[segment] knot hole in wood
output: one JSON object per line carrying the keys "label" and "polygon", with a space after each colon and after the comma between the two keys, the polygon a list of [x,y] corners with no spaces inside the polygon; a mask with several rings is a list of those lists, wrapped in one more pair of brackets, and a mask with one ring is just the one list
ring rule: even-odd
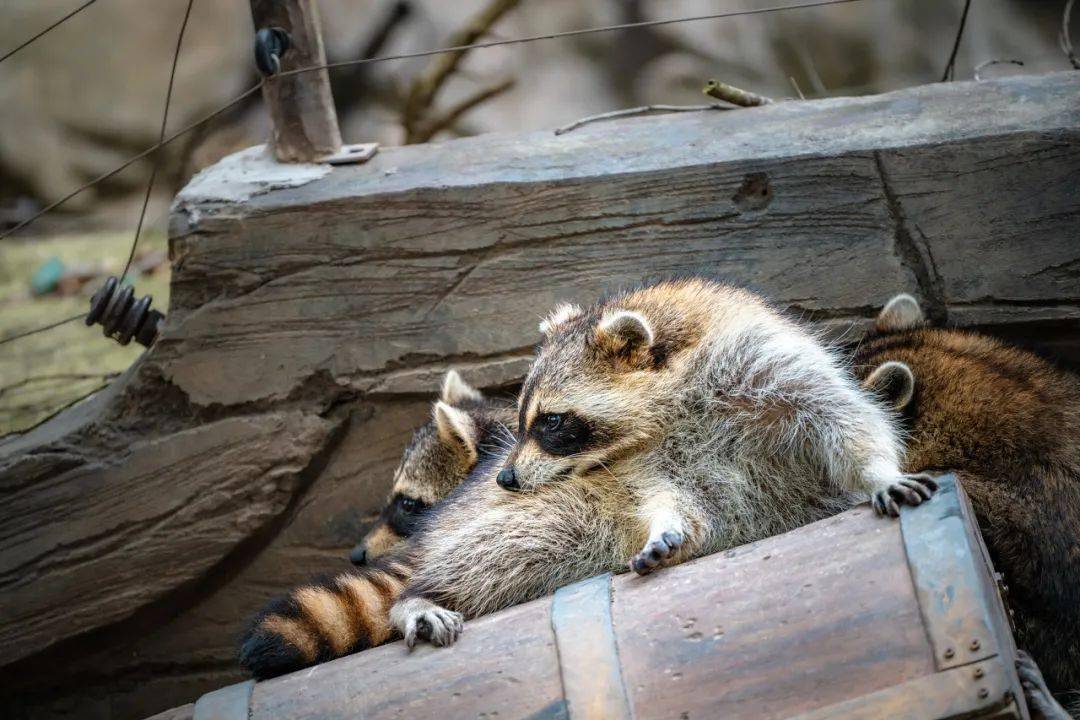
{"label": "knot hole in wood", "polygon": [[767,173],[760,172],[747,174],[739,188],[731,199],[740,212],[750,212],[764,210],[771,202],[773,198],[773,193],[770,181]]}

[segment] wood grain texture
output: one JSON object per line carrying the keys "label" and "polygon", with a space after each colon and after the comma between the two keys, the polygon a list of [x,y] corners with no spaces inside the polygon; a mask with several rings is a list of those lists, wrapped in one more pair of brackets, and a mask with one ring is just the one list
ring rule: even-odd
{"label": "wood grain texture", "polygon": [[[282,162],[311,162],[338,151],[342,144],[327,70],[319,70],[290,76],[267,78],[263,85],[263,96],[273,123],[273,147],[275,156]],[[317,5],[313,0],[251,0],[251,11],[256,30],[276,27],[285,30],[291,38],[291,46],[280,59],[281,71],[324,65],[326,60]]]}
{"label": "wood grain texture", "polygon": [[[100,720],[122,717],[140,718],[158,709],[191,701],[208,690],[244,679],[236,659],[238,636],[245,620],[284,588],[304,583],[320,572],[340,572],[350,567],[346,552],[365,531],[385,499],[389,480],[400,456],[402,436],[429,416],[430,401],[420,399],[410,402],[376,403],[354,411],[317,476],[287,514],[287,521],[259,552],[231,556],[209,585],[194,597],[171,598],[163,613],[147,622],[117,624],[85,645],[66,647],[59,667],[55,660],[8,668],[7,683],[17,695],[10,703],[21,711],[15,718],[47,717]],[[146,573],[152,578],[161,568],[147,568]],[[0,708],[9,699],[0,692]]]}
{"label": "wood grain texture", "polygon": [[1007,673],[1012,671],[996,658],[907,681],[865,696],[828,706],[796,717],[791,720],[876,720],[883,717],[892,720],[943,720],[967,718],[1026,720],[1027,715],[1011,693]]}
{"label": "wood grain texture", "polygon": [[[1062,74],[921,87],[880,96],[789,103],[724,113],[683,114],[598,123],[567,133],[504,134],[384,150],[365,165],[337,167],[319,179],[252,195],[243,202],[181,192],[171,214],[172,294],[164,336],[127,375],[97,397],[22,437],[0,440],[0,492],[63,500],[57,478],[98,476],[121,502],[142,492],[126,467],[129,448],[155,447],[157,460],[182,457],[160,489],[161,527],[181,527],[182,501],[208,477],[226,477],[227,466],[190,450],[202,427],[246,418],[267,429],[287,414],[346,428],[300,449],[287,463],[303,480],[283,487],[279,504],[254,510],[264,523],[218,517],[225,540],[196,534],[138,564],[138,588],[125,592],[109,581],[87,589],[79,602],[108,611],[76,614],[71,628],[56,623],[67,599],[59,590],[17,597],[11,610],[29,629],[10,631],[24,649],[1,659],[25,717],[109,717],[115,707],[132,717],[145,716],[237,678],[233,643],[245,617],[282,586],[343,566],[345,552],[384,497],[397,456],[447,367],[464,367],[467,378],[486,387],[511,387],[525,374],[540,315],[558,300],[590,301],[607,291],[663,274],[700,271],[752,286],[798,316],[822,322],[850,341],[891,294],[912,291],[938,319],[982,327],[1023,342],[1039,341],[1062,361],[1080,366],[1080,316],[1074,281],[1079,259],[1080,75]],[[251,433],[236,480],[257,488],[288,433]],[[62,508],[34,534],[43,552],[69,541]],[[211,580],[198,556],[204,544],[227,555]],[[63,647],[62,664],[45,648]],[[93,624],[96,635],[71,640]],[[48,552],[74,558],[71,548]]]}
{"label": "wood grain texture", "polygon": [[[860,507],[780,536],[662,570],[650,576],[601,576],[571,585],[546,598],[469,622],[457,645],[442,649],[424,645],[409,653],[400,642],[256,684],[247,713],[251,720],[414,717],[563,718],[800,718],[1028,718],[1019,697],[1010,646],[976,661],[943,669],[935,663],[926,619],[928,607],[916,593],[908,556],[930,552],[928,545],[904,544],[899,521],[877,517],[867,506]],[[977,546],[961,544],[952,551],[966,571],[986,561]],[[958,591],[997,592],[966,573],[953,575]],[[954,492],[937,505],[950,508],[949,519],[968,524]],[[940,506],[904,509],[904,515],[938,518]],[[956,606],[981,619],[983,611],[966,602]],[[244,688],[233,686],[222,695],[231,697]]]}
{"label": "wood grain texture", "polygon": [[279,515],[290,502],[310,459],[321,449],[334,428],[331,422],[297,413],[232,418],[129,447],[120,467],[108,470],[99,465],[82,465],[45,477],[28,475],[25,467],[13,466],[0,485],[0,633],[7,662],[20,659],[63,639],[121,619],[186,582],[198,579],[243,541]]}
{"label": "wood grain texture", "polygon": [[863,507],[802,529],[644,578],[621,576],[615,580],[613,613],[617,642],[635,718],[678,718],[684,713],[692,718],[786,718],[935,672],[902,546],[899,524],[875,516],[869,508]]}
{"label": "wood grain texture", "polygon": [[441,649],[423,644],[411,652],[400,642],[255,685],[250,717],[254,720],[322,720],[337,718],[441,720],[460,718],[567,720],[558,670],[558,660],[550,622],[551,598],[544,598],[469,624],[468,632],[451,648]]}

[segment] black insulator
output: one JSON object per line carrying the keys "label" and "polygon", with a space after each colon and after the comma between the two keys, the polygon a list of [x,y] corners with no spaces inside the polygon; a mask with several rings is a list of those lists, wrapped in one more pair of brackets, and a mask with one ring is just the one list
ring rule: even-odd
{"label": "black insulator", "polygon": [[98,324],[103,325],[103,334],[114,339],[122,345],[128,345],[133,338],[143,346],[149,347],[157,337],[160,325],[165,317],[162,313],[151,308],[152,296],[148,295],[135,301],[132,286],[121,286],[117,277],[109,277],[105,284],[90,299],[91,306],[85,321],[87,326]]}
{"label": "black insulator", "polygon": [[254,49],[256,66],[262,75],[269,77],[277,74],[280,70],[280,59],[291,46],[291,37],[285,29],[277,27],[259,29],[256,34]]}

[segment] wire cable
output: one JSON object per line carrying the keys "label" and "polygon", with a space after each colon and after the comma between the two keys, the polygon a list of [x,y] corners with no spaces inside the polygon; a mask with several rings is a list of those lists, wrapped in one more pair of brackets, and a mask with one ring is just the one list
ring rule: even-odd
{"label": "wire cable", "polygon": [[[183,40],[193,6],[194,0],[188,0],[184,16],[179,31],[171,65],[159,136],[158,147],[164,142],[179,56]],[[158,164],[153,163],[131,248],[120,279],[121,284],[129,270],[135,255],[157,172]],[[49,330],[83,318],[81,314],[45,326],[8,336],[0,339],[0,345]]]}
{"label": "wire cable", "polygon": [[41,31],[6,53],[0,57],[0,64],[12,56],[53,30],[72,18],[93,4],[98,0],[89,0],[73,10]]}
{"label": "wire cable", "polygon": [[261,81],[232,100],[196,121],[173,133],[160,142],[133,156],[117,167],[100,175],[47,206],[22,222],[0,235],[0,240],[6,238],[27,226],[42,216],[94,185],[112,177],[144,158],[208,121],[224,113],[262,88]]}
{"label": "wire cable", "polygon": [[0,338],[0,346],[16,340],[36,334],[47,331],[85,317],[83,313],[54,323],[27,331],[16,333]]}
{"label": "wire cable", "polygon": [[[456,46],[425,51],[331,63],[290,70],[280,73],[273,77],[285,77],[320,70],[429,56],[460,51],[590,34],[643,27],[667,25],[694,21],[752,15],[860,2],[865,0],[818,0],[814,2],[799,3],[749,10],[735,11],[661,20],[647,21],[566,31],[557,33]],[[33,215],[0,235],[0,240],[12,235],[92,186],[114,176],[136,162],[230,109],[260,90],[262,86],[262,81],[242,93],[224,105],[169,136],[157,144],[130,158],[119,166],[93,179],[50,204]]]}
{"label": "wire cable", "polygon": [[[186,9],[178,35],[171,66],[158,140],[159,145],[164,141],[180,52],[185,32],[191,12],[194,0],[188,0]],[[159,163],[153,162],[133,241],[124,269],[119,277],[119,282],[122,284],[129,270],[135,255],[157,172]]]}
{"label": "wire cable", "polygon": [[746,16],[859,2],[865,0],[817,0],[811,2],[799,3],[747,10],[732,11],[677,18],[643,21],[565,31],[540,35],[489,41],[477,43],[395,55],[336,62],[284,71],[272,77],[285,77],[319,70],[414,58],[493,47],[601,33],[612,31],[661,26],[688,22]]}
{"label": "wire cable", "polygon": [[966,0],[963,10],[952,50],[947,64],[942,77],[941,82],[945,82],[951,80],[955,77],[955,64],[962,37],[964,32],[968,15],[971,5],[971,0]]}

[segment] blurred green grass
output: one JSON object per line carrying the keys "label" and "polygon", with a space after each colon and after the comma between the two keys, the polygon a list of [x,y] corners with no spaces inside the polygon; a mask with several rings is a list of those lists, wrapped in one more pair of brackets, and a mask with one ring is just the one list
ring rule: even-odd
{"label": "blurred green grass", "polygon": [[[4,241],[0,246],[0,338],[84,313],[89,309],[89,298],[108,274],[119,274],[129,253],[132,239],[130,231]],[[125,347],[103,337],[100,325],[89,328],[80,319],[48,331],[0,345],[0,435],[25,430],[100,387],[131,364],[144,349],[134,342]],[[34,273],[52,257],[59,257],[68,267],[89,264],[100,265],[105,271],[102,278],[89,281],[83,288],[84,294],[66,297],[55,295],[35,297],[30,293],[30,280]],[[151,275],[129,275],[137,296],[152,294],[154,307],[166,312],[168,304],[169,272],[167,263]],[[139,253],[167,249],[165,233],[150,231],[140,236]]]}

